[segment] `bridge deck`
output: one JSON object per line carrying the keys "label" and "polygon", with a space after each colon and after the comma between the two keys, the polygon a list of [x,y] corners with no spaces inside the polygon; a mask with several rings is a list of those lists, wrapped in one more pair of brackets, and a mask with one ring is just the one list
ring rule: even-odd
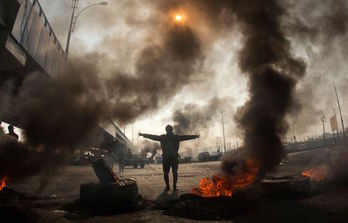
{"label": "bridge deck", "polygon": [[[67,57],[39,3],[38,0],[1,0],[0,7],[0,83],[10,79],[19,82],[25,78],[25,76],[35,71],[39,71],[50,76],[53,80],[62,74],[68,74],[76,81],[82,81],[74,69]],[[104,132],[105,137],[111,140],[115,139],[123,145],[128,147],[132,147],[131,143],[125,135],[121,132],[117,126],[110,122],[102,125],[98,124],[98,128]],[[17,114],[15,103],[9,103],[5,104],[0,101],[0,118],[4,121],[20,127],[21,126],[20,119]],[[13,88],[10,92],[0,91],[1,98],[7,97],[13,93]],[[100,138],[100,134],[95,138]]]}

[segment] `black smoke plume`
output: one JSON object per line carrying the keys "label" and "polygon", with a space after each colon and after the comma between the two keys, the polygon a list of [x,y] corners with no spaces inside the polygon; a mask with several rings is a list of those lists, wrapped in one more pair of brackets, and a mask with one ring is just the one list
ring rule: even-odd
{"label": "black smoke plume", "polygon": [[[139,53],[135,66],[134,73],[129,73],[125,71],[115,71],[108,75],[108,78],[99,78],[94,75],[87,75],[87,78],[92,77],[92,81],[87,79],[87,82],[93,83],[94,88],[98,88],[107,100],[111,116],[120,123],[130,123],[140,116],[145,115],[156,110],[164,104],[185,86],[191,82],[194,75],[199,68],[203,58],[200,42],[189,26],[172,26],[168,29],[164,30],[157,34],[162,37],[160,43],[151,44],[146,47]],[[74,59],[77,65],[77,69],[82,73],[92,70],[98,73],[98,61],[109,60],[108,55],[95,54],[91,54],[83,58]],[[95,87],[95,83],[100,83],[96,86]]]}
{"label": "black smoke plume", "polygon": [[12,180],[19,180],[37,172],[41,170],[42,167],[41,162],[38,166],[36,161],[45,158],[45,154],[41,153],[34,158],[33,154],[37,153],[31,149],[26,145],[22,143],[19,143],[11,137],[6,135],[2,129],[0,129],[0,177],[8,176]]}
{"label": "black smoke plume", "polygon": [[[11,85],[12,80],[6,80],[7,84],[1,83],[4,86],[13,86],[6,88],[8,97],[6,99],[9,104],[15,104],[15,113],[20,119],[20,126],[24,131],[24,142],[19,142],[9,139],[1,130],[0,145],[0,176],[7,175],[11,181],[19,181],[38,172],[42,172],[46,174],[51,174],[62,164],[67,163],[68,159],[74,150],[83,146],[83,142],[86,138],[96,127],[101,118],[100,108],[98,103],[87,96],[87,92],[81,82],[76,82],[73,77],[62,74],[61,77],[54,82],[50,77],[39,72],[34,72],[26,76],[22,81],[20,85]],[[69,78],[69,86],[75,86],[72,88],[63,88],[68,86],[64,82],[65,78]]]}
{"label": "black smoke plume", "polygon": [[212,127],[212,121],[217,117],[218,113],[227,107],[227,100],[215,97],[210,99],[208,103],[203,106],[199,106],[196,104],[191,103],[185,105],[181,108],[175,110],[173,114],[172,119],[174,123],[174,129],[175,133],[182,134],[186,134],[190,133],[201,132]]}
{"label": "black smoke plume", "polygon": [[[75,85],[71,88],[65,90],[59,88],[66,87],[67,84],[59,85],[51,80],[47,76],[36,73],[29,76],[24,82],[19,91],[17,99],[19,115],[21,119],[22,126],[25,132],[25,138],[28,143],[33,146],[48,146],[53,148],[66,147],[74,148],[78,146],[98,123],[101,117],[102,107],[98,107],[97,103],[87,96],[87,92],[81,91],[80,86]],[[68,92],[69,89],[72,89],[76,92]],[[69,78],[69,85],[73,80]]]}
{"label": "black smoke plume", "polygon": [[[244,1],[240,0],[228,1],[191,1],[190,3],[201,9],[213,20],[217,23],[223,23],[227,21],[225,28],[236,22],[243,35],[243,46],[239,54],[239,65],[243,73],[247,75],[249,80],[248,90],[250,99],[239,110],[235,117],[236,121],[243,133],[244,145],[247,151],[246,159],[253,159],[259,164],[259,177],[262,177],[266,172],[271,170],[280,163],[283,153],[283,148],[281,139],[287,131],[288,125],[285,120],[285,117],[289,112],[294,104],[293,92],[297,82],[305,73],[305,64],[300,60],[293,57],[290,51],[290,42],[286,39],[280,22],[287,11],[275,0],[260,1],[256,0]],[[223,164],[224,170],[230,170],[228,158]],[[231,165],[236,165],[233,161]]]}
{"label": "black smoke plume", "polygon": [[237,123],[243,131],[244,135],[244,146],[249,151],[249,156],[257,162],[259,166],[259,177],[263,177],[266,172],[271,170],[280,163],[283,156],[283,147],[281,139],[287,131],[288,125],[285,120],[285,117],[292,107],[294,102],[293,97],[294,89],[299,78],[303,76],[305,72],[305,64],[300,60],[293,58],[290,52],[290,43],[285,37],[281,28],[280,20],[286,11],[274,0],[267,1],[235,1],[236,3],[232,9],[236,15],[243,34],[245,36],[244,45],[240,53],[239,62],[241,70],[249,77],[249,87],[250,98],[243,107],[240,108],[236,118]]}
{"label": "black smoke plume", "polygon": [[148,140],[143,140],[141,143],[140,147],[142,147],[142,149],[140,153],[142,156],[146,156],[148,153],[152,153],[151,159],[152,157],[153,159],[153,156],[157,154],[157,150],[160,150],[161,148],[160,144],[159,143]]}

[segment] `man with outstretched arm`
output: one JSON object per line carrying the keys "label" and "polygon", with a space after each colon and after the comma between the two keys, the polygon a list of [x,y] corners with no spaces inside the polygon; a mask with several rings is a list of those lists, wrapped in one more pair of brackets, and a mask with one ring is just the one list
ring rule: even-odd
{"label": "man with outstretched arm", "polygon": [[189,140],[199,138],[199,135],[177,135],[173,134],[173,128],[171,125],[167,125],[165,129],[167,134],[159,135],[155,135],[139,133],[139,136],[160,142],[162,149],[163,160],[162,162],[163,166],[164,180],[166,184],[165,191],[170,191],[169,180],[169,174],[170,168],[172,168],[173,176],[173,190],[178,190],[177,186],[178,172],[177,174],[178,168],[178,155],[179,145],[181,141]]}

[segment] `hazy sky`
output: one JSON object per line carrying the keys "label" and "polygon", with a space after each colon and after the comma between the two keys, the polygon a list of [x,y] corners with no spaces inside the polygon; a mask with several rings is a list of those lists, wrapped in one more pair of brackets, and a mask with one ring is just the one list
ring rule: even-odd
{"label": "hazy sky", "polygon": [[[168,11],[164,14],[160,12],[160,1],[140,0],[109,0],[107,6],[96,6],[87,10],[78,18],[74,33],[72,35],[70,53],[71,58],[80,58],[90,54],[101,54],[105,60],[99,62],[99,75],[107,77],[112,74],[112,70],[116,68],[130,73],[134,72],[135,61],[139,51],[149,44],[161,40],[156,31],[166,23],[171,23],[177,10],[183,16],[187,24],[200,34],[204,56],[199,73],[200,78],[184,86],[169,100],[158,109],[137,118],[133,125],[135,135],[138,131],[158,134],[163,133],[166,124],[173,123],[172,116],[174,110],[189,103],[204,107],[213,97],[227,98],[225,103],[226,129],[227,142],[233,142],[240,141],[233,119],[236,109],[248,99],[247,80],[238,67],[238,53],[241,47],[243,37],[237,26],[232,26],[228,31],[220,32],[218,27],[212,26],[204,16],[204,12],[198,12],[189,7],[179,6],[175,11]],[[324,114],[328,119],[333,113],[333,108],[338,111],[333,89],[332,82],[336,81],[337,87],[342,104],[344,118],[348,120],[347,96],[348,76],[348,45],[347,22],[340,21],[345,19],[348,13],[346,3],[338,7],[331,7],[330,3],[313,4],[314,1],[284,1],[282,3],[290,10],[283,22],[287,39],[291,41],[292,51],[295,56],[303,59],[307,65],[306,75],[299,83],[296,89],[296,96],[302,107],[288,116],[288,120],[296,120],[296,133],[301,137],[322,134],[322,126],[319,118]],[[62,45],[65,46],[71,13],[71,0],[54,1],[50,0],[40,0],[42,7]],[[215,145],[217,137],[221,137],[221,127],[219,112],[217,108],[209,128],[204,131],[191,133],[201,133],[208,140],[203,140],[205,145]],[[97,1],[80,0],[78,12],[89,4]],[[126,135],[132,140],[132,125],[128,124],[126,128]],[[325,127],[330,131],[329,121]],[[133,139],[137,142],[137,134]],[[338,19],[333,14],[340,15]]]}

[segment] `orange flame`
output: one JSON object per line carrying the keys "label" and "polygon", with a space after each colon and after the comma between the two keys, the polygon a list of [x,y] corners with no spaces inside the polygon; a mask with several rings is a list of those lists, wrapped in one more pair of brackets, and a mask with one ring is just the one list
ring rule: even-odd
{"label": "orange flame", "polygon": [[323,165],[310,169],[304,169],[302,172],[302,176],[308,177],[313,181],[319,182],[323,180],[327,177],[328,171],[328,170],[327,166]]}
{"label": "orange flame", "polygon": [[9,180],[10,179],[6,176],[5,176],[1,178],[0,183],[0,191],[4,188]]}
{"label": "orange flame", "polygon": [[247,164],[247,171],[239,173],[235,175],[223,175],[215,174],[209,178],[202,178],[200,181],[200,188],[193,188],[191,191],[193,194],[205,197],[228,196],[232,196],[234,192],[238,189],[244,188],[251,184],[256,180],[256,176],[258,172],[258,165],[253,160],[248,160],[246,164]]}

